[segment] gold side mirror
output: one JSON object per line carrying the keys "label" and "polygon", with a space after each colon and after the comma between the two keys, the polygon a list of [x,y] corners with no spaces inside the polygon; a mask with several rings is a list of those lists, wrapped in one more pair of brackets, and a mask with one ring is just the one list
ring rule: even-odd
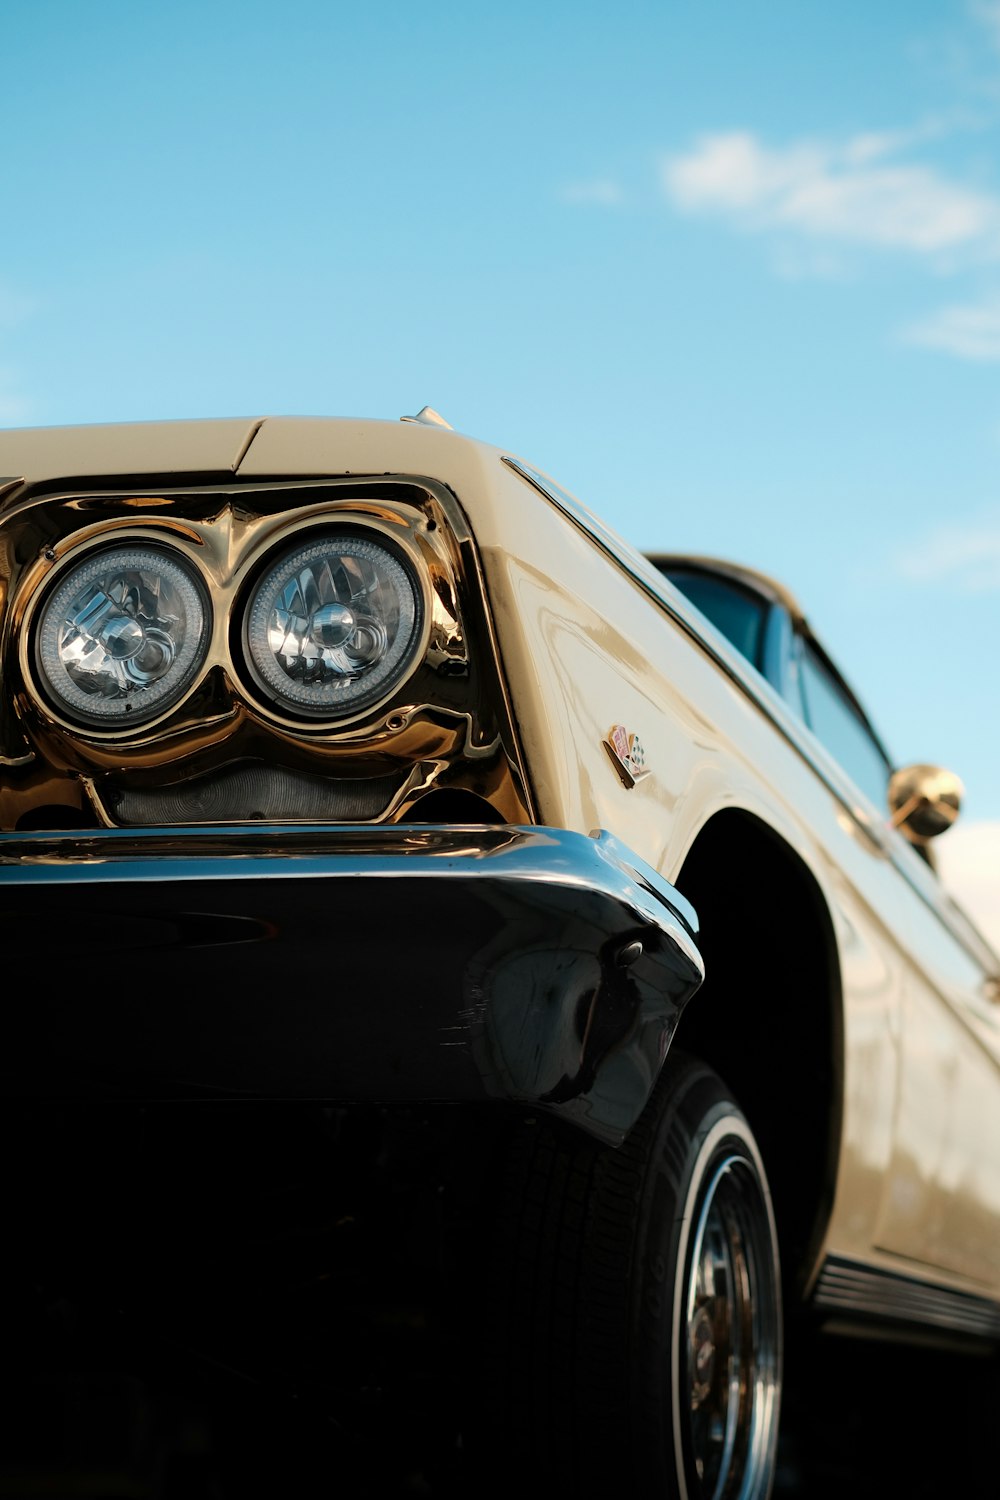
{"label": "gold side mirror", "polygon": [[963,784],[954,773],[933,765],[918,764],[898,769],[890,778],[888,792],[892,826],[899,829],[914,844],[923,844],[950,828],[958,816],[964,791]]}

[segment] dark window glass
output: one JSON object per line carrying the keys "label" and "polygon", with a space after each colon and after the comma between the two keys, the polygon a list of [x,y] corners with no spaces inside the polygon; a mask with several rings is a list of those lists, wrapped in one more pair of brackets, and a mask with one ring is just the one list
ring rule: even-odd
{"label": "dark window glass", "polygon": [[758,597],[718,577],[682,572],[668,572],[667,576],[716,627],[746,659],[759,669],[762,664],[762,649],[766,604]]}
{"label": "dark window glass", "polygon": [[885,808],[889,768],[879,746],[867,726],[821,659],[808,644],[804,644],[800,664],[800,678],[807,722],[820,740],[877,808]]}

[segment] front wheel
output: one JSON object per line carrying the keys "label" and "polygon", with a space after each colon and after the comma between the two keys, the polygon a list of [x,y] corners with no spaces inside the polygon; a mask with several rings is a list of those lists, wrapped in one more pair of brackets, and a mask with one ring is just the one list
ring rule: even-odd
{"label": "front wheel", "polygon": [[506,1478],[531,1472],[580,1494],[606,1494],[610,1484],[624,1500],[767,1500],[776,1463],[782,1336],[777,1237],[764,1167],[748,1123],[718,1076],[696,1059],[670,1057],[642,1119],[618,1151],[602,1149],[542,1121],[524,1127],[515,1145],[498,1225],[484,1385],[492,1423],[506,1455]]}

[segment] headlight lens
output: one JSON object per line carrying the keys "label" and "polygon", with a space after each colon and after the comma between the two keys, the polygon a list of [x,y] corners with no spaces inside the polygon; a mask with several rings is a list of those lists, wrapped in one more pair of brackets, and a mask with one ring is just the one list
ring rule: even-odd
{"label": "headlight lens", "polygon": [[313,538],[280,558],[264,574],[251,595],[245,619],[245,643],[250,665],[261,687],[284,711],[332,719],[350,714],[387,695],[412,666],[420,637],[423,611],[421,591],[409,563],[399,553],[363,534],[342,533]]}
{"label": "headlight lens", "polygon": [[58,710],[81,722],[104,727],[139,724],[163,712],[183,695],[203,662],[208,638],[208,606],[204,590],[193,571],[180,559],[155,546],[120,545],[91,554],[69,570],[42,608],[37,628],[35,658],[41,681]]}

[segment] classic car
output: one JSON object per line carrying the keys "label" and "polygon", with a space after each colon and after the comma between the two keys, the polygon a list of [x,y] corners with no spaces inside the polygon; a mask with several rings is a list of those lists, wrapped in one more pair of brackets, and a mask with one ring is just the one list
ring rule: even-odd
{"label": "classic car", "polygon": [[[182,1348],[325,1414],[344,1436],[448,1408],[448,1452],[508,1485],[527,1473],[561,1492],[763,1500],[775,1484],[786,1331],[789,1383],[808,1378],[796,1330],[818,1322],[871,1339],[940,1339],[988,1352],[1000,1341],[1000,1057],[995,954],[939,884],[927,841],[955,820],[960,784],[935,766],[894,767],[862,708],[786,589],[750,569],[702,558],[640,555],[555,482],[521,458],[458,434],[429,409],[401,422],[275,418],[0,432],[0,920],[22,976],[5,998],[0,1069],[15,1140],[7,1279],[140,1327],[146,1346]],[[382,1335],[405,1358],[395,1384],[375,1351]]]}

